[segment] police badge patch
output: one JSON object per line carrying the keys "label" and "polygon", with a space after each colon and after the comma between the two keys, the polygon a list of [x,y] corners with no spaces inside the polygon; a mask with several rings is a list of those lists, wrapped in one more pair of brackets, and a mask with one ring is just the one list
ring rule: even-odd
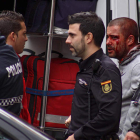
{"label": "police badge patch", "polygon": [[111,80],[107,81],[101,83],[103,93],[104,92],[105,93],[109,93],[112,89],[112,85]]}

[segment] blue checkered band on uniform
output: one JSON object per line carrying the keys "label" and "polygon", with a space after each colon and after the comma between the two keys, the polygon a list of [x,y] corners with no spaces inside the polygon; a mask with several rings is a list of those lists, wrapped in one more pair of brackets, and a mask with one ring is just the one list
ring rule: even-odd
{"label": "blue checkered band on uniform", "polygon": [[14,97],[6,99],[0,99],[0,106],[7,106],[12,105],[16,103],[21,103],[22,101],[23,95],[21,95],[17,97]]}

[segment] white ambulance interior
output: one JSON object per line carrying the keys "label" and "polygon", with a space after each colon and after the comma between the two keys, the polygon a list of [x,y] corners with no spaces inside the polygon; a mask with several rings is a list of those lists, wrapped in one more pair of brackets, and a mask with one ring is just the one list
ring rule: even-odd
{"label": "white ambulance interior", "polygon": [[[106,29],[107,24],[109,21],[110,20],[119,17],[129,17],[133,19],[137,22],[138,22],[138,12],[137,5],[139,0],[102,0],[98,0],[96,9],[96,13],[101,17],[104,23]],[[28,38],[28,40],[25,45],[25,49],[26,48],[30,49],[36,52],[36,55],[46,51],[46,47],[48,46],[47,41],[47,37],[45,36],[31,35],[27,34]],[[66,37],[54,37],[53,36],[52,41],[51,49],[59,52],[62,53],[64,57],[69,58],[76,59],[74,60],[79,60],[79,58],[72,57],[68,45],[65,44]],[[101,47],[102,47],[104,52],[106,53],[106,36],[105,36]],[[28,54],[28,52],[23,52],[23,53],[19,55],[21,56],[25,54]],[[51,54],[51,57],[57,57],[57,55],[53,54]],[[117,60],[113,59],[113,60],[117,65]]]}

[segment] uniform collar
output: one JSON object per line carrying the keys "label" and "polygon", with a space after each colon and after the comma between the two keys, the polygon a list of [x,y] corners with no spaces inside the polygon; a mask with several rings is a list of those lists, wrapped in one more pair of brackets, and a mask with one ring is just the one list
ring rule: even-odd
{"label": "uniform collar", "polygon": [[4,36],[0,36],[0,46],[2,46],[6,44],[5,41],[5,37]]}
{"label": "uniform collar", "polygon": [[91,67],[92,64],[94,59],[100,59],[101,55],[102,57],[103,51],[101,47],[100,49],[91,55],[91,56],[84,60],[80,59],[79,63],[80,71],[83,70],[85,70]]}
{"label": "uniform collar", "polygon": [[140,56],[140,45],[138,45],[136,46],[130,50],[126,57],[122,59],[119,63],[121,66],[122,64],[122,66],[127,64],[134,60],[139,54]]}

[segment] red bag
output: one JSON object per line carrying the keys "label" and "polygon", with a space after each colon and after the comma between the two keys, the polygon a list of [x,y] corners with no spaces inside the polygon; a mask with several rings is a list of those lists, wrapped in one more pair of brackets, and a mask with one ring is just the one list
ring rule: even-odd
{"label": "red bag", "polygon": [[[43,87],[44,66],[44,61],[45,60],[37,56],[23,56],[21,59],[22,64],[24,69],[24,73],[25,79],[26,81],[28,106],[31,117],[32,123],[35,126],[39,126],[40,115],[41,103],[41,99],[42,97],[40,93],[49,95],[50,94],[52,96],[48,96],[47,99],[46,116],[44,116],[46,119],[45,126],[48,127],[62,128],[66,128],[64,123],[65,121],[71,113],[71,106],[73,95],[71,95],[75,85],[76,79],[76,75],[79,70],[79,67],[75,60],[64,58],[53,58],[51,61],[50,67],[49,86],[48,85],[49,93],[42,91]],[[63,94],[67,94],[68,95],[63,95]],[[27,93],[32,93],[30,94]]]}
{"label": "red bag", "polygon": [[[22,105],[23,108],[21,109],[20,116],[18,116],[29,123],[31,123],[31,119],[30,116],[27,105],[27,101],[26,90],[25,80],[23,76],[23,92]],[[21,57],[17,54],[19,58]]]}
{"label": "red bag", "polygon": [[29,123],[31,123],[31,120],[30,116],[27,105],[27,95],[25,94],[27,94],[25,90],[26,90],[25,81],[24,76],[23,79],[23,88],[24,86],[23,95],[22,104],[23,108],[22,109],[19,117],[23,119]]}

